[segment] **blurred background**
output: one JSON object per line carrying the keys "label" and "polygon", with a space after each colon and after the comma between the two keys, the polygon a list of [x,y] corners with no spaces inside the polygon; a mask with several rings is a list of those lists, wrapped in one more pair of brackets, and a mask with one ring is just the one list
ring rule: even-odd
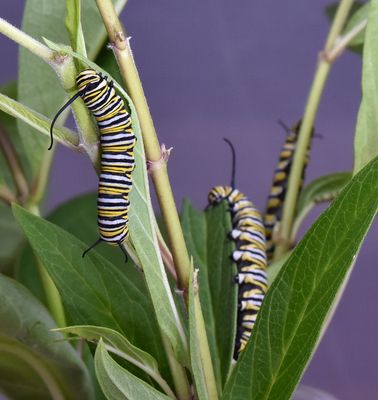
{"label": "blurred background", "polygon": [[[130,1],[122,15],[126,27],[160,140],[168,146],[174,147],[169,163],[169,173],[177,204],[188,196],[199,209],[205,207],[208,190],[215,184],[229,184],[231,164],[229,150],[221,139],[226,136],[234,143],[237,153],[237,185],[263,211],[277,159],[286,134],[276,121],[281,119],[291,126],[300,118],[313,76],[319,52],[322,48],[329,26],[324,10],[330,2],[322,0],[314,1],[290,0],[285,2],[241,0],[237,1],[209,0],[183,2],[163,0],[159,1]],[[343,400],[376,399],[378,394],[377,347],[378,328],[376,291],[378,276],[376,262],[378,255],[377,239],[378,228],[376,223],[367,237],[340,305],[303,379],[305,384],[323,389]],[[353,169],[353,137],[360,96],[361,57],[347,52],[336,63],[329,78],[316,122],[316,130],[323,138],[314,140],[306,182],[324,174]],[[44,210],[48,212],[61,203],[79,194],[96,190],[97,178],[88,160],[60,146],[56,154]],[[17,45],[0,35],[2,55],[0,85],[17,77]],[[3,2],[1,16],[17,26],[21,25],[24,1]],[[307,227],[321,210],[317,209]]]}

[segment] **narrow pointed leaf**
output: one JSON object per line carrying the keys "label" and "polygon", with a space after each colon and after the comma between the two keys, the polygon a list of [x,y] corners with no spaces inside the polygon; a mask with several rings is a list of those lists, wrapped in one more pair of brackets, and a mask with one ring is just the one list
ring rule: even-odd
{"label": "narrow pointed leaf", "polygon": [[207,277],[211,295],[215,326],[215,335],[220,363],[221,382],[223,386],[228,376],[231,365],[235,344],[237,316],[237,299],[238,287],[234,280],[236,273],[236,265],[231,259],[231,255],[234,249],[234,243],[228,239],[228,235],[232,229],[231,221],[227,203],[223,202],[216,207],[209,209],[206,213],[207,230],[208,234],[207,239]]}
{"label": "narrow pointed leaf", "polygon": [[170,398],[130,373],[115,362],[106,350],[101,339],[96,350],[95,358],[96,374],[101,387],[104,393],[109,400],[168,400]]}
{"label": "narrow pointed leaf", "polygon": [[191,366],[197,394],[199,400],[218,399],[217,388],[207,337],[204,319],[201,308],[198,283],[198,270],[195,270],[191,277],[191,281],[189,287],[189,322],[190,348]]}
{"label": "narrow pointed leaf", "polygon": [[81,17],[81,0],[66,0],[66,12],[65,25],[69,34],[71,46],[73,50],[86,57],[87,57],[86,47],[82,28]]}
{"label": "narrow pointed leaf", "polygon": [[119,351],[118,354],[122,353],[124,358],[135,365],[139,367],[142,365],[147,370],[158,373],[158,365],[155,359],[149,354],[133,345],[122,335],[116,331],[105,327],[85,325],[72,326],[58,329],[55,330],[64,333],[71,333],[90,341],[103,339],[104,343],[109,345]]}
{"label": "narrow pointed leaf", "polygon": [[268,291],[257,319],[251,339],[238,362],[227,384],[222,399],[227,400],[253,399],[260,400],[276,399],[285,400],[290,398],[317,344],[325,323],[339,292],[343,289],[364,238],[377,212],[378,204],[378,158],[376,158],[351,180],[335,201],[318,219],[293,252]]}
{"label": "narrow pointed leaf", "polygon": [[234,282],[236,271],[235,264],[231,261],[230,256],[234,248],[232,242],[227,238],[232,226],[226,204],[210,209],[206,213],[196,210],[187,199],[183,204],[181,218],[185,239],[189,252],[194,257],[194,266],[199,269],[199,287],[201,303],[216,380],[223,385],[227,378],[231,364],[234,346],[236,331],[237,301],[237,286]]}

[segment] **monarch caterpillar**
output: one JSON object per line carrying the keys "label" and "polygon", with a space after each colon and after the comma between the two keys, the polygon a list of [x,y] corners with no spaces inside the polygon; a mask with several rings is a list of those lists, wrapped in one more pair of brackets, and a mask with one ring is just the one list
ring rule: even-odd
{"label": "monarch caterpillar", "polygon": [[[287,134],[285,142],[280,152],[278,165],[274,173],[273,181],[267,201],[264,217],[264,222],[266,237],[266,249],[268,264],[272,261],[275,249],[274,236],[275,231],[282,217],[282,211],[285,198],[294,155],[296,149],[298,137],[301,125],[301,120],[290,129],[279,120],[280,125],[283,126]],[[305,177],[305,170],[309,160],[309,149],[308,149],[302,173],[300,188],[302,188]],[[310,136],[313,136],[314,130],[313,128]]]}
{"label": "monarch caterpillar", "polygon": [[230,147],[232,152],[232,175],[231,186],[217,186],[212,189],[208,196],[209,206],[214,206],[218,204],[223,200],[227,201],[231,214],[232,226],[232,230],[229,234],[229,238],[235,243],[236,248],[230,258],[236,263],[238,271],[234,281],[239,285],[238,294],[238,306],[237,329],[234,351],[234,359],[237,360],[240,353],[245,347],[250,337],[259,310],[267,290],[265,230],[261,216],[259,212],[251,201],[249,201],[245,195],[235,188],[235,151],[233,145],[228,139],[224,139]]}
{"label": "monarch caterpillar", "polygon": [[122,99],[115,91],[112,81],[108,82],[106,77],[92,69],[85,69],[78,74],[76,81],[78,91],[58,112],[51,123],[50,134],[51,141],[49,151],[53,146],[53,128],[56,121],[61,112],[80,96],[96,120],[100,134],[101,156],[101,168],[98,187],[98,195],[97,204],[99,239],[84,252],[82,257],[102,241],[119,246],[127,258],[126,252],[121,245],[127,237],[129,232],[128,225],[128,214],[130,205],[129,198],[129,193],[132,187],[131,174],[135,168],[134,149],[136,138],[132,129],[131,119]]}

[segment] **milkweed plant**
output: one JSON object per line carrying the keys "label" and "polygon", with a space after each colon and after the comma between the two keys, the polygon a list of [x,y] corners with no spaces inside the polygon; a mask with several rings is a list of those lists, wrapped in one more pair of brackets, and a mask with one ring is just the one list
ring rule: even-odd
{"label": "milkweed plant", "polygon": [[[0,332],[0,390],[13,399],[170,399],[185,400],[290,399],[314,353],[343,291],[361,245],[376,214],[378,203],[378,78],[378,0],[372,0],[356,7],[351,0],[341,0],[331,10],[331,25],[324,47],[320,54],[304,110],[290,170],[286,177],[280,220],[273,232],[274,253],[267,269],[267,290],[249,339],[237,358],[234,353],[241,304],[238,298],[237,266],[230,256],[239,244],[229,236],[234,227],[227,200],[204,210],[196,210],[186,199],[179,214],[174,201],[167,168],[170,149],[159,143],[125,29],[118,17],[128,0],[29,0],[26,4],[21,30],[0,18],[0,32],[20,46],[18,81],[2,86],[0,97],[0,215],[1,219]],[[121,246],[128,256],[126,264],[118,248],[102,243],[83,258],[82,252],[98,238],[96,216],[96,193],[72,199],[48,215],[40,215],[40,204],[44,197],[54,150],[48,151],[51,120],[68,98],[77,93],[76,76],[87,67],[108,78],[130,114],[136,142],[133,155],[136,167],[133,173],[128,224],[129,234]],[[361,105],[358,114],[354,145],[355,155],[353,171],[322,176],[301,189],[302,177],[319,104],[332,65],[347,49],[361,53],[363,61]],[[101,169],[101,149],[96,121],[85,103],[79,98],[71,105],[76,124],[75,130],[63,126],[70,109],[65,110],[54,129],[54,140],[88,158],[97,174]],[[297,232],[309,211],[319,202],[331,203],[295,246]],[[160,210],[155,212],[151,204],[150,189],[156,192]]]}

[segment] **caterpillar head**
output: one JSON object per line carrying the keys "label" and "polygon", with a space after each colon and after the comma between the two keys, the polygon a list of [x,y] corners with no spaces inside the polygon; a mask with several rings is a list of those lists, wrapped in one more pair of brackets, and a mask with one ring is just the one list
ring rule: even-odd
{"label": "caterpillar head", "polygon": [[214,205],[218,204],[224,199],[228,197],[231,193],[233,189],[231,187],[227,186],[216,186],[209,192],[208,199],[209,205]]}
{"label": "caterpillar head", "polygon": [[76,83],[79,91],[82,91],[87,89],[89,85],[97,86],[99,83],[106,79],[105,77],[104,77],[99,73],[92,69],[89,68],[84,70],[79,73],[76,79]]}

